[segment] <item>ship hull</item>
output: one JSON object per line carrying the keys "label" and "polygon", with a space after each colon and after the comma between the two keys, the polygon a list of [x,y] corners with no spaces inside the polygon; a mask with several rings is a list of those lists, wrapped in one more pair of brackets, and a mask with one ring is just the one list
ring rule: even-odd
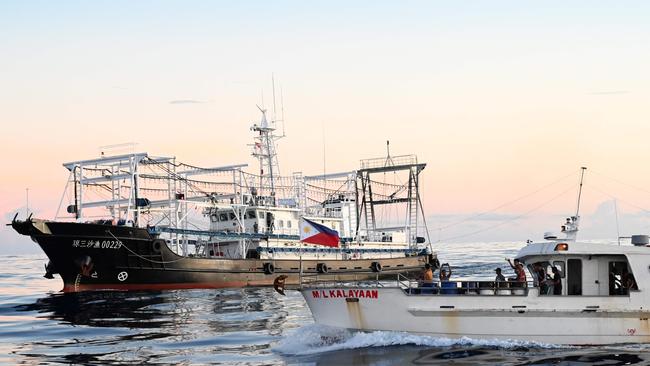
{"label": "ship hull", "polygon": [[[341,260],[255,259],[230,259],[181,256],[173,252],[163,240],[153,237],[146,229],[111,225],[28,220],[24,221],[14,221],[13,226],[19,233],[30,236],[42,249],[50,260],[48,273],[57,273],[62,277],[65,292],[93,290],[145,290],[272,286],[277,276],[286,275],[285,285],[299,284],[300,276],[323,276],[333,280],[346,281],[393,278],[398,273],[406,274],[420,272],[423,265],[431,260],[431,256],[423,255],[394,258]],[[318,271],[323,266],[327,267],[327,275]],[[380,271],[373,262],[380,263]]]}
{"label": "ship hull", "polygon": [[[643,303],[642,294],[634,293],[629,297],[601,298],[593,296],[539,296],[536,290],[522,296],[512,295],[407,295],[402,288],[390,287],[305,287],[301,291],[317,324],[363,331],[396,331],[436,337],[459,339],[466,337],[477,340],[513,340],[552,344],[583,345],[595,345],[650,342],[650,313],[642,306],[634,306]],[[593,304],[603,304],[599,308]]]}

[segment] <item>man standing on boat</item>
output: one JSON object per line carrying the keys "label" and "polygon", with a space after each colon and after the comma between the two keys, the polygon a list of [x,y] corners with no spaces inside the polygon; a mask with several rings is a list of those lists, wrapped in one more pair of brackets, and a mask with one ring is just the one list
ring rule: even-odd
{"label": "man standing on boat", "polygon": [[547,294],[548,292],[547,278],[546,271],[540,262],[533,263],[533,270],[535,285],[540,288],[540,294]]}
{"label": "man standing on boat", "polygon": [[506,280],[502,273],[502,271],[500,267],[495,269],[496,274],[495,278],[495,282],[505,282]]}
{"label": "man standing on boat", "polygon": [[562,295],[562,288],[561,273],[557,267],[553,266],[552,270],[553,274],[552,280],[553,288],[553,295]]}
{"label": "man standing on boat", "polygon": [[440,271],[439,276],[440,282],[446,282],[450,281],[450,278],[452,273],[451,266],[447,263],[445,263],[440,267]]}
{"label": "man standing on boat", "polygon": [[433,272],[430,264],[428,263],[427,262],[424,266],[423,279],[425,282],[432,282],[433,280]]}
{"label": "man standing on boat", "polygon": [[517,259],[514,260],[514,265],[513,262],[508,258],[506,258],[506,259],[513,270],[515,271],[516,277],[512,278],[510,278],[510,280],[521,284],[523,284],[519,286],[525,286],[526,281],[526,277],[524,267],[522,263]]}

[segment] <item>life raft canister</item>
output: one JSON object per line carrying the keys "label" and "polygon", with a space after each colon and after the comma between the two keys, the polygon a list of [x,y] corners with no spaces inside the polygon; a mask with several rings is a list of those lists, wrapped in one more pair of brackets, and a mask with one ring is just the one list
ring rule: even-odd
{"label": "life raft canister", "polygon": [[269,262],[265,263],[264,263],[263,267],[264,273],[268,275],[269,274],[273,274],[275,269],[273,264]]}
{"label": "life raft canister", "polygon": [[370,267],[373,272],[381,272],[382,270],[382,268],[381,263],[377,262],[372,262]]}
{"label": "life raft canister", "polygon": [[328,272],[328,267],[326,263],[318,263],[316,268],[318,273],[323,273],[323,274]]}

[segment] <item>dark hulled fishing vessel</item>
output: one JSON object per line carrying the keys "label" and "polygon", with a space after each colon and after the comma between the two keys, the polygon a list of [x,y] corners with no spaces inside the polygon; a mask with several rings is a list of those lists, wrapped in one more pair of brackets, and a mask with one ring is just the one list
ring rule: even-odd
{"label": "dark hulled fishing vessel", "polygon": [[[419,194],[419,174],[426,166],[411,155],[362,160],[360,169],[351,172],[314,176],[293,175],[280,176],[276,150],[275,121],[268,122],[262,109],[262,121],[251,128],[256,137],[251,147],[261,166],[258,174],[244,172],[245,164],[205,168],[178,162],[172,157],[153,157],[144,152],[115,155],[63,164],[71,172],[55,220],[32,219],[12,220],[12,226],[18,233],[29,236],[43,249],[50,261],[46,267],[46,278],[59,273],[64,283],[64,291],[240,287],[272,285],[277,275],[287,275],[287,284],[298,283],[301,275],[324,276],[338,280],[361,280],[419,271],[425,263],[435,262],[428,237]],[[301,222],[306,219],[340,232],[338,244],[332,248],[300,241]],[[64,213],[60,212],[66,198],[69,203]]]}

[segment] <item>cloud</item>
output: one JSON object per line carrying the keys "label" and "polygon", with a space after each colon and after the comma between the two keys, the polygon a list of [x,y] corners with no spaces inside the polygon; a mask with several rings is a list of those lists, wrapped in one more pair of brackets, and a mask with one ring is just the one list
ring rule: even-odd
{"label": "cloud", "polygon": [[594,95],[619,95],[631,93],[629,91],[625,90],[613,90],[611,91],[601,91],[591,92],[587,94]]}
{"label": "cloud", "polygon": [[650,215],[646,212],[641,211],[629,212],[621,212],[615,205],[614,200],[608,200],[599,204],[594,212],[583,218],[584,237],[596,239],[609,238],[616,239],[617,235],[626,236],[637,234],[648,234],[650,231]]}
{"label": "cloud", "polygon": [[171,104],[202,104],[207,102],[205,101],[190,99],[180,99],[178,100],[173,100],[168,103]]}

